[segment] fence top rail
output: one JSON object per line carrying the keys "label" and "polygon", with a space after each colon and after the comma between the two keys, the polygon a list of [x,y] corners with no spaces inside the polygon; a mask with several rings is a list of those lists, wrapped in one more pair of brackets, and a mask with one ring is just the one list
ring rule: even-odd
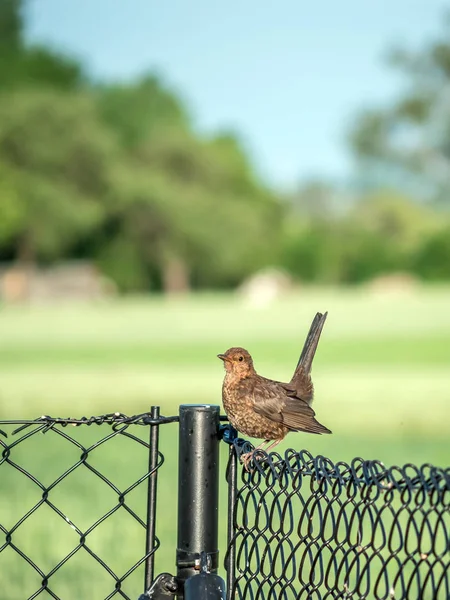
{"label": "fence top rail", "polygon": [[[450,492],[450,467],[446,468],[438,467],[428,463],[417,465],[410,463],[400,466],[394,465],[387,468],[381,460],[365,460],[358,456],[348,463],[344,461],[334,462],[330,459],[321,455],[314,456],[307,450],[296,450],[289,448],[282,455],[276,452],[267,453],[261,450],[257,450],[252,464],[254,469],[249,473],[243,472],[243,477],[251,485],[255,485],[262,477],[268,483],[277,481],[282,485],[286,485],[287,481],[300,482],[303,477],[308,477],[317,482],[334,486],[341,486],[359,488],[369,486],[373,486],[384,492],[391,490],[402,491],[406,490],[415,491],[422,490],[428,493],[437,492]],[[231,442],[238,456],[242,453],[250,451],[253,447],[248,441],[236,438]]]}
{"label": "fence top rail", "polygon": [[[44,431],[52,428],[57,425],[64,427],[70,425],[75,426],[90,425],[111,425],[114,429],[120,426],[137,425],[145,426],[158,425],[179,422],[179,415],[167,416],[160,416],[156,418],[152,417],[151,411],[130,416],[120,412],[109,413],[102,415],[76,418],[70,417],[53,417],[46,415],[33,419],[12,419],[0,420],[0,435],[7,437],[7,433],[1,430],[1,426],[12,425],[20,425],[17,429],[12,432],[12,436],[31,426],[43,426]],[[221,416],[219,420],[224,421],[228,420],[226,416]]]}
{"label": "fence top rail", "polygon": [[[450,491],[450,468],[437,467],[431,464],[416,465],[412,464],[387,467],[379,460],[367,460],[357,457],[349,463],[341,461],[335,463],[328,458],[320,455],[314,456],[306,450],[287,449],[282,457],[277,451],[268,454],[259,449],[255,454],[253,476],[282,480],[286,478],[295,479],[308,475],[315,480],[335,485],[374,485],[380,489],[387,490],[394,488],[398,490],[408,489],[412,490],[423,489],[427,491]],[[170,423],[179,422],[179,415],[153,417],[151,411],[130,416],[120,412],[114,412],[96,416],[75,418],[53,417],[46,415],[33,419],[8,419],[0,421],[0,436],[9,437],[1,427],[8,425],[20,425],[10,435],[15,435],[30,427],[35,427],[44,432],[59,426],[63,427],[72,426],[110,425],[114,431],[133,425],[148,426],[157,426]],[[235,430],[228,426],[222,428],[222,439],[234,447],[238,456],[254,448],[248,441],[238,438]],[[220,421],[229,421],[225,415],[220,415]]]}

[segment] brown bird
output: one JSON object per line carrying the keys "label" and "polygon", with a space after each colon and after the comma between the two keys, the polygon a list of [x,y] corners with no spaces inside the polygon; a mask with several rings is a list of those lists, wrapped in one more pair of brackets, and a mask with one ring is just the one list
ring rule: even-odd
{"label": "brown bird", "polygon": [[254,450],[241,456],[246,470],[255,451],[266,445],[265,451],[267,452],[281,442],[289,431],[299,431],[318,434],[328,434],[332,432],[316,420],[314,411],[310,406],[313,399],[313,384],[311,378],[311,367],[323,326],[328,314],[317,313],[312,323],[296,368],[290,383],[285,383],[271,380],[257,374],[251,356],[247,350],[239,347],[230,348],[224,353],[217,356],[223,361],[226,372],[223,383],[222,394],[224,408],[230,422],[238,431],[251,437],[263,438],[264,442]]}

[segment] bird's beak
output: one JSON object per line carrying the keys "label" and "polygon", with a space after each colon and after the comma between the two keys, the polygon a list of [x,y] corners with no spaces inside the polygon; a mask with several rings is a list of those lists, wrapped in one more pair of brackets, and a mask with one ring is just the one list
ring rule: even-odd
{"label": "bird's beak", "polygon": [[223,361],[227,361],[229,359],[224,355],[226,354],[218,354],[217,357]]}

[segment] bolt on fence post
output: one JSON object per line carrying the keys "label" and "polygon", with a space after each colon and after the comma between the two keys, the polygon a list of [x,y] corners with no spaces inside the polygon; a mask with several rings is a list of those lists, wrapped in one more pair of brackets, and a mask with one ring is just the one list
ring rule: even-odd
{"label": "bolt on fence post", "polygon": [[[199,576],[201,569],[201,555],[206,560],[208,573],[216,574],[218,565],[218,497],[219,475],[219,420],[220,410],[219,406],[201,405],[181,405],[179,416],[179,464],[178,487],[178,532],[177,555],[177,578],[181,589],[188,577]],[[220,589],[218,595],[213,597],[222,598]]]}

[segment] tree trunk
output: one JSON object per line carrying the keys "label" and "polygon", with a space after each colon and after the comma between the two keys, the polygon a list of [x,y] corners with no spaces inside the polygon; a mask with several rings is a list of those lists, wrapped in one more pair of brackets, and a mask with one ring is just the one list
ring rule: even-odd
{"label": "tree trunk", "polygon": [[16,257],[18,264],[24,268],[28,268],[34,266],[36,257],[32,236],[28,232],[24,232],[19,238],[16,250]]}
{"label": "tree trunk", "polygon": [[3,283],[3,294],[8,301],[15,302],[22,302],[30,300],[31,288],[35,262],[35,255],[34,246],[31,235],[26,231],[19,238],[16,248],[16,264],[8,272]]}
{"label": "tree trunk", "polygon": [[178,256],[171,254],[164,259],[162,266],[162,282],[164,293],[170,295],[180,294],[189,292],[190,288],[188,264]]}

